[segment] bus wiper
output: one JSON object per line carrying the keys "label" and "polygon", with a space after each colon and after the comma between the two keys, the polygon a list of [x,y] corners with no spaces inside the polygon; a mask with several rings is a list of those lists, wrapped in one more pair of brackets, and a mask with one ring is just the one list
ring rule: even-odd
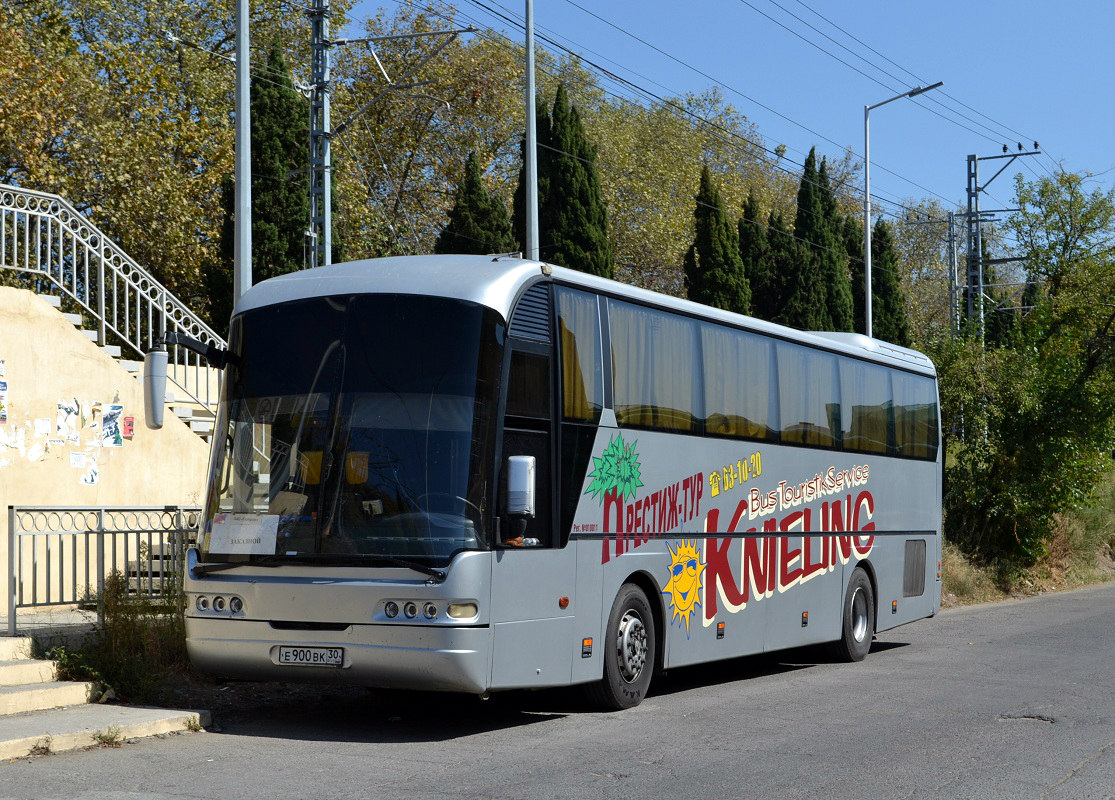
{"label": "bus wiper", "polygon": [[197,575],[205,575],[210,573],[222,571],[239,567],[250,566],[259,566],[272,568],[280,565],[281,561],[277,556],[269,556],[258,560],[239,562],[219,562],[203,563],[199,564],[193,568],[192,572]]}
{"label": "bus wiper", "polygon": [[384,561],[393,565],[411,569],[426,574],[440,583],[446,579],[447,575],[446,571],[435,568],[413,561],[387,555],[381,555],[377,554],[372,556],[373,558]]}

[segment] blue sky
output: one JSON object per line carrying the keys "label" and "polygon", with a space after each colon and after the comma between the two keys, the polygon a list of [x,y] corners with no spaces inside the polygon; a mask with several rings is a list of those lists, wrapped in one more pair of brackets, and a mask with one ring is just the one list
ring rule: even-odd
{"label": "blue sky", "polygon": [[[917,85],[943,81],[943,88],[913,100],[899,100],[871,112],[872,195],[894,200],[932,197],[948,205],[964,202],[967,154],[986,156],[1040,141],[1042,155],[1019,159],[990,185],[984,207],[1010,203],[1012,174],[1045,175],[1059,162],[1068,170],[1093,172],[1100,189],[1115,187],[1115,3],[1110,0],[1069,0],[1063,3],[984,0],[914,3],[901,0],[861,0],[841,3],[818,0],[692,0],[688,2],[601,0],[535,0],[535,28],[611,71],[659,95],[674,96],[719,85],[727,99],[754,122],[769,145],[786,144],[788,158],[800,163],[812,145],[831,157],[850,145],[859,158],[863,151],[863,109]],[[486,8],[521,19],[525,3],[506,0],[457,0],[456,5],[467,18],[521,37]],[[365,2],[354,8],[354,21],[374,11],[379,3]],[[985,178],[1000,167],[1001,161],[980,165]]]}

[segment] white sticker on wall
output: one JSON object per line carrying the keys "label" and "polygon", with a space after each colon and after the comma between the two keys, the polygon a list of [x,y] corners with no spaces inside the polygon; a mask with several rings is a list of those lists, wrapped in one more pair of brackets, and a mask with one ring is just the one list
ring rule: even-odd
{"label": "white sticker on wall", "polygon": [[279,515],[219,513],[212,519],[209,553],[225,554],[271,555],[275,553]]}

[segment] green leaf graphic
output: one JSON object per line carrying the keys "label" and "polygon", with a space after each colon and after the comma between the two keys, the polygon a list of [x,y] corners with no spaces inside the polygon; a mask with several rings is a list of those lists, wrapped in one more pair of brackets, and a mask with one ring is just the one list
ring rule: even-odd
{"label": "green leaf graphic", "polygon": [[593,457],[593,470],[588,475],[592,480],[584,494],[590,494],[602,504],[604,495],[614,489],[620,498],[635,499],[638,488],[644,485],[641,479],[641,471],[635,446],[638,442],[633,442],[629,445],[623,441],[622,435],[618,434],[612,438],[600,457]]}

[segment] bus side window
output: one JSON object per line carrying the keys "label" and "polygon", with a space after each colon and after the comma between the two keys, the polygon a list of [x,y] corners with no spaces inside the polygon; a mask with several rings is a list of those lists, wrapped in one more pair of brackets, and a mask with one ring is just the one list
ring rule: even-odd
{"label": "bus side window", "polygon": [[[551,396],[550,356],[541,349],[528,345],[512,349],[508,377],[507,400],[502,452],[504,465],[508,456],[534,456],[536,463],[536,513],[534,518],[526,520],[525,529],[521,520],[504,517],[501,523],[502,537],[505,543],[513,543],[520,535],[524,541],[537,540],[538,546],[550,546],[552,541]],[[500,489],[501,493],[507,492],[504,484]]]}

